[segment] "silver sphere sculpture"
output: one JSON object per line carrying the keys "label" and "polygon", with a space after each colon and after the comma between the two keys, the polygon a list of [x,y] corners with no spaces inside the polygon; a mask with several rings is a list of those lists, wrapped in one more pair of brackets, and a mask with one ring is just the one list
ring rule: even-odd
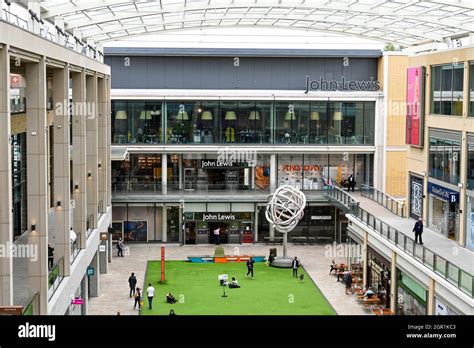
{"label": "silver sphere sculpture", "polygon": [[266,214],[266,218],[275,229],[284,234],[283,241],[283,258],[286,259],[286,251],[287,233],[292,231],[297,225],[304,215],[304,210],[306,206],[306,197],[302,191],[295,187],[288,185],[282,185],[274,193],[269,196],[265,214]]}

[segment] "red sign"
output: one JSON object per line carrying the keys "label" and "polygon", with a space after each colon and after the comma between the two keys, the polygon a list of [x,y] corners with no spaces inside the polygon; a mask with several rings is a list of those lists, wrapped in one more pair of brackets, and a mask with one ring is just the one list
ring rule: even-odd
{"label": "red sign", "polygon": [[71,303],[74,305],[83,305],[84,303],[84,299],[82,298],[74,298]]}
{"label": "red sign", "polygon": [[10,87],[13,88],[20,88],[21,86],[22,80],[20,75],[11,74],[10,77]]}
{"label": "red sign", "polygon": [[413,146],[419,147],[423,146],[424,129],[423,125],[424,113],[424,91],[425,71],[424,67],[412,67],[407,69],[407,83],[406,106],[407,113],[406,114],[406,143]]}

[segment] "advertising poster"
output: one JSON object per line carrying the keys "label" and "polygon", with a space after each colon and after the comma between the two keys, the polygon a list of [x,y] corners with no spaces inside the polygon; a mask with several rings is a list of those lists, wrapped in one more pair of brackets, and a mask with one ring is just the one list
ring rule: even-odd
{"label": "advertising poster", "polygon": [[124,241],[138,241],[147,242],[147,221],[124,221],[124,234],[125,236]]}
{"label": "advertising poster", "polygon": [[114,241],[118,241],[121,237],[123,241],[123,222],[121,221],[113,221],[111,225],[112,240]]}
{"label": "advertising poster", "polygon": [[416,147],[423,147],[423,136],[424,98],[424,91],[425,71],[424,67],[412,67],[407,69],[407,83],[406,106],[406,143]]}

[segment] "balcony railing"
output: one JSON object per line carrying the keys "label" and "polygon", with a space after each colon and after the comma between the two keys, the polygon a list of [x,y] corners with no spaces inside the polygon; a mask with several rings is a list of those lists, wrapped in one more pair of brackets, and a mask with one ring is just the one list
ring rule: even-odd
{"label": "balcony railing", "polygon": [[401,217],[405,217],[405,204],[396,199],[389,195],[370,186],[363,184],[361,187],[361,195],[374,201],[380,204],[384,207],[389,210],[396,215]]}
{"label": "balcony railing", "polygon": [[337,186],[329,186],[325,191],[326,193],[329,197],[334,199],[348,208],[351,209],[354,207],[358,208],[359,206],[359,201],[351,195],[346,191]]}
{"label": "balcony railing", "polygon": [[79,254],[79,253],[81,249],[81,233],[77,233],[75,239],[71,240],[70,242],[71,246],[70,251],[71,252],[70,259],[70,263],[73,264]]}
{"label": "balcony railing", "polygon": [[[61,36],[64,38],[62,45],[66,48],[70,49],[99,61],[103,61],[103,53],[81,41],[73,36],[56,29],[56,34],[46,29],[50,28],[40,23],[34,22],[31,26],[27,21],[16,14],[11,12],[6,9],[2,9],[1,14],[0,21],[3,21],[33,33],[35,32],[35,26],[40,26],[40,36],[47,40],[58,44],[58,37]],[[79,45],[82,51],[78,52]]]}
{"label": "balcony railing", "polygon": [[64,278],[64,258],[61,258],[51,269],[49,272],[48,281],[48,299],[50,300],[53,296]]}
{"label": "balcony railing", "polygon": [[474,277],[460,267],[447,260],[424,246],[416,243],[414,239],[407,236],[401,232],[360,207],[359,204],[354,204],[344,191],[335,188],[327,191],[328,196],[336,200],[350,208],[350,212],[364,224],[372,229],[382,237],[402,250],[431,270],[435,272],[471,297],[474,297],[473,289],[474,287]]}

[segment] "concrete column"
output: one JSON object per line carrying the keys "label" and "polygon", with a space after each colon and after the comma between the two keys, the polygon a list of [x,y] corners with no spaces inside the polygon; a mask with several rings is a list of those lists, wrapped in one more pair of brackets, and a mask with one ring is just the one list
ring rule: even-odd
{"label": "concrete column", "polygon": [[271,193],[275,192],[275,191],[277,187],[277,182],[278,170],[277,166],[276,155],[272,154],[271,156],[270,154],[270,191]]}
{"label": "concrete column", "polygon": [[47,314],[48,292],[48,219],[49,208],[48,191],[48,148],[46,102],[46,68],[44,56],[39,63],[26,63],[26,98],[28,102],[27,115],[27,197],[28,219],[29,223],[36,225],[35,231],[31,231],[28,238],[28,244],[38,249],[38,259],[34,262],[30,258],[28,262],[28,272],[30,297],[39,292],[39,300],[40,314]]}
{"label": "concrete column", "polygon": [[161,164],[162,168],[162,194],[165,195],[167,194],[167,154],[162,154]]}
{"label": "concrete column", "polygon": [[[81,40],[82,40],[82,33],[81,31],[77,29],[73,29],[73,36],[78,39]],[[80,44],[76,42],[75,43],[75,50],[76,52],[81,53],[83,48],[84,47]]]}
{"label": "concrete column", "polygon": [[397,304],[397,288],[398,284],[397,269],[397,255],[395,251],[392,251],[391,266],[390,288],[390,306],[391,310],[395,313],[396,312]]}
{"label": "concrete column", "polygon": [[55,202],[61,202],[61,207],[56,207],[55,214],[55,259],[64,258],[64,276],[70,276],[70,230],[71,226],[70,215],[70,138],[69,111],[69,67],[67,66],[63,69],[55,69],[53,72],[53,98],[55,114],[54,115],[54,167],[53,171],[54,177],[54,184]]}
{"label": "concrete column", "polygon": [[368,269],[368,232],[365,232],[363,248],[362,253],[363,251],[363,286],[364,288],[367,286],[368,282],[368,273],[367,275]]}
{"label": "concrete column", "polygon": [[98,167],[98,106],[97,79],[96,74],[91,76],[86,76],[86,97],[85,112],[87,116],[84,120],[86,123],[86,131],[87,177],[87,217],[93,225],[88,227],[92,229],[97,227],[98,213],[98,194],[99,190],[98,181],[99,172]]}
{"label": "concrete column", "polygon": [[269,237],[271,241],[273,241],[275,236],[275,229],[273,225],[270,225],[269,232]]}
{"label": "concrete column", "polygon": [[79,245],[83,249],[86,245],[87,207],[87,187],[86,146],[86,115],[84,115],[84,107],[80,107],[86,104],[86,76],[84,70],[80,73],[72,73],[72,93],[73,113],[72,117],[73,149],[72,153],[73,161],[73,171],[72,176],[74,186],[78,185],[78,189],[74,189],[73,198],[75,202],[75,207],[73,217],[73,228],[78,235]]}
{"label": "concrete column", "polygon": [[112,262],[113,244],[112,239],[112,234],[109,234],[108,243],[107,242],[108,258],[107,260],[109,264],[110,263]]}
{"label": "concrete column", "polygon": [[107,151],[107,89],[106,91],[107,85],[104,78],[99,78],[98,81],[98,167],[98,179],[99,205],[103,214],[106,210],[107,202],[107,166],[109,159]]}
{"label": "concrete column", "polygon": [[257,204],[255,204],[254,217],[254,242],[257,242],[258,240],[258,233],[259,215],[259,209]]}
{"label": "concrete column", "polygon": [[162,242],[165,243],[167,242],[167,207],[164,205],[163,204],[162,211]]}
{"label": "concrete column", "polygon": [[108,240],[102,240],[100,245],[99,247],[105,248],[105,251],[100,251],[100,248],[99,251],[99,263],[100,273],[103,274],[107,274],[108,272],[108,261],[109,255]]}
{"label": "concrete column", "polygon": [[427,302],[427,315],[434,315],[435,305],[435,290],[436,284],[434,279],[430,278],[429,280],[429,284]]}
{"label": "concrete column", "polygon": [[184,181],[183,178],[183,155],[181,154],[178,155],[179,161],[179,189],[180,191],[183,190]]}
{"label": "concrete column", "polygon": [[[32,10],[37,16],[39,20],[41,17],[41,5],[39,0],[28,0],[28,10]],[[41,28],[41,24],[31,17],[31,16],[28,12],[28,26],[29,30],[30,30],[37,34],[40,34]]]}
{"label": "concrete column", "polygon": [[462,133],[461,158],[459,159],[460,163],[460,181],[462,185],[460,189],[459,216],[459,234],[458,243],[463,246],[467,245],[466,244],[466,232],[467,228],[466,224],[467,222],[466,218],[470,212],[467,211],[467,201],[466,190],[468,166],[468,153],[467,132],[463,131]]}
{"label": "concrete column", "polygon": [[92,297],[98,297],[100,292],[100,253],[101,252],[97,251],[94,256],[92,260],[90,266],[94,267],[94,275],[88,277],[90,293],[89,296]]}
{"label": "concrete column", "polygon": [[84,273],[83,279],[81,283],[83,298],[84,302],[82,306],[82,314],[87,316],[88,310],[89,292],[89,280],[86,273],[85,275]]}
{"label": "concrete column", "polygon": [[[10,66],[9,45],[4,45],[0,52],[0,159],[0,197],[0,236],[0,241],[1,245],[6,245],[13,242],[13,227],[12,204],[12,172],[11,143],[9,140],[11,136],[10,101]],[[13,305],[13,261],[11,257],[0,257],[0,306],[9,306]]]}
{"label": "concrete column", "polygon": [[107,175],[107,188],[106,186],[107,194],[107,206],[112,206],[112,192],[111,169],[111,131],[112,127],[111,106],[111,80],[110,76],[106,78],[106,102],[107,110],[106,114],[107,120],[107,172],[106,177]]}

